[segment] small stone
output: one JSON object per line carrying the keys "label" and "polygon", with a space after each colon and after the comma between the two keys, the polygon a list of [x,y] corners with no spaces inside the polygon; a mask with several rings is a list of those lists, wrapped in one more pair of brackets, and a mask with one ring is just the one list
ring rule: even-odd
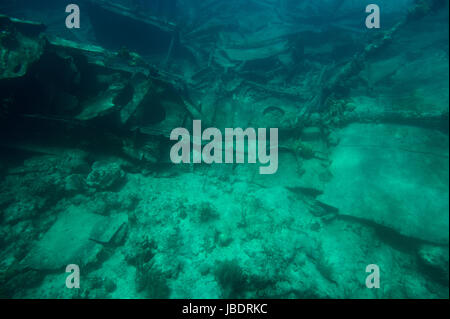
{"label": "small stone", "polygon": [[449,248],[440,246],[428,245],[422,245],[419,249],[418,254],[420,259],[423,264],[435,270],[437,275],[442,279],[448,283],[449,277]]}
{"label": "small stone", "polygon": [[104,287],[106,291],[106,292],[111,293],[115,291],[117,287],[115,283],[112,279],[108,278],[106,278],[104,282]]}
{"label": "small stone", "polygon": [[79,174],[74,174],[65,178],[65,190],[69,192],[79,193],[83,192],[86,188],[86,184],[85,180],[83,176]]}
{"label": "small stone", "polygon": [[88,176],[86,181],[88,186],[98,189],[102,190],[109,189],[113,187],[118,185],[125,178],[125,174],[118,163],[112,162],[101,161],[95,162],[92,166],[92,171]]}
{"label": "small stone", "polygon": [[323,135],[320,127],[307,127],[302,130],[302,140],[305,141],[312,141],[321,139]]}

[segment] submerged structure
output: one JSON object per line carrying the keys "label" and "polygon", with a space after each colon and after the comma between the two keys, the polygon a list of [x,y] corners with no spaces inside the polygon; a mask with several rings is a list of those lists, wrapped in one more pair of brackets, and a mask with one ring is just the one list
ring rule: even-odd
{"label": "submerged structure", "polygon": [[[0,297],[5,298],[449,298],[449,76],[448,1],[432,0],[377,1],[382,13],[381,29],[367,29],[365,5],[353,1],[229,0],[131,1],[80,0],[81,29],[68,29],[64,23],[67,14],[61,1],[47,0],[32,4],[23,0],[0,5]],[[177,166],[170,159],[172,129],[181,127],[191,132],[194,120],[200,120],[205,128],[278,128],[278,170],[272,175],[259,175],[259,165],[240,161],[232,164],[196,162]],[[65,288],[66,265],[79,265],[83,282],[80,289]],[[378,264],[382,279],[380,289],[368,289],[365,284],[367,265]]]}

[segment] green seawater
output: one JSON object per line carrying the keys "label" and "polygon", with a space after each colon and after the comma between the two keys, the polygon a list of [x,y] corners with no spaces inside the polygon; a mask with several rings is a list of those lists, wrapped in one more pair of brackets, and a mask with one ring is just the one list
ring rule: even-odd
{"label": "green seawater", "polygon": [[[377,28],[377,11],[365,11],[371,1],[241,0],[156,0],[80,1],[78,7],[66,12],[66,4],[56,0],[34,1],[1,1],[0,7],[0,298],[15,299],[424,299],[449,299],[449,75],[448,0],[374,0],[380,9]],[[226,143],[227,128],[244,135]],[[275,164],[276,170],[264,175],[260,168]],[[186,156],[172,150],[181,140]]]}

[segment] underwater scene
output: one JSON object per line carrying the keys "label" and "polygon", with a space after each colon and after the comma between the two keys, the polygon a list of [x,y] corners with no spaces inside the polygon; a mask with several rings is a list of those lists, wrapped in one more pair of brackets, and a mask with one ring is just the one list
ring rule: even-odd
{"label": "underwater scene", "polygon": [[443,0],[76,0],[0,0],[0,299],[449,299],[449,1]]}

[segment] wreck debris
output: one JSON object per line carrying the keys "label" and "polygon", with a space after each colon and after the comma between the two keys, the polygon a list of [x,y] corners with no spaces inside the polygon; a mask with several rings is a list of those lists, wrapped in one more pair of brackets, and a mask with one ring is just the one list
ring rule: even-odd
{"label": "wreck debris", "polygon": [[[23,119],[25,125],[41,123],[43,129],[50,123],[64,123],[76,127],[79,132],[88,129],[93,133],[97,129],[100,134],[104,136],[102,120],[115,118],[114,127],[107,128],[111,136],[116,135],[121,131],[130,134],[137,130],[144,134],[159,136],[168,136],[171,129],[182,125],[188,116],[201,116],[196,107],[191,104],[186,87],[180,78],[145,62],[139,55],[131,52],[127,54],[113,52],[95,45],[79,43],[56,37],[45,38],[40,33],[41,25],[31,23],[29,28],[36,28],[36,36],[26,37],[15,27],[18,23],[22,26],[25,22],[18,20],[6,20],[2,17],[3,24],[8,25],[8,33],[3,33],[0,45],[6,46],[2,53],[1,75],[0,84],[3,88],[11,86],[11,90],[2,90],[2,113],[4,120],[10,117]],[[15,134],[12,128],[6,135],[12,138]],[[20,47],[10,47],[15,40]],[[28,95],[24,96],[19,93],[28,90]],[[21,145],[20,141],[15,141],[12,145]],[[32,89],[30,85],[40,89]],[[12,79],[17,79],[17,84]]]}
{"label": "wreck debris", "polygon": [[139,21],[146,24],[153,26],[163,31],[168,32],[172,32],[176,30],[176,26],[173,22],[169,22],[152,15],[150,11],[144,9],[144,11],[140,10],[134,10],[128,6],[120,3],[120,1],[111,2],[104,0],[87,0],[88,4],[92,7],[98,7],[105,10],[113,13],[119,16],[124,16],[129,18],[132,20]]}
{"label": "wreck debris", "polygon": [[[385,124],[351,124],[339,132],[340,142],[330,155],[332,180],[326,186],[323,194],[318,199],[322,202],[339,209],[341,215],[356,217],[389,227],[406,236],[441,244],[448,243],[449,238],[448,197],[442,194],[444,188],[448,187],[448,165],[449,159],[448,136],[438,131],[408,126]],[[353,161],[344,161],[350,156]],[[352,180],[347,176],[356,176]],[[341,200],[348,197],[346,201]]]}
{"label": "wreck debris", "polygon": [[33,30],[38,34],[44,29],[41,24],[10,18],[0,14],[0,80],[5,79],[19,78],[26,74],[30,66],[39,59],[43,51],[45,42],[42,38],[32,38],[34,33],[28,30]]}

